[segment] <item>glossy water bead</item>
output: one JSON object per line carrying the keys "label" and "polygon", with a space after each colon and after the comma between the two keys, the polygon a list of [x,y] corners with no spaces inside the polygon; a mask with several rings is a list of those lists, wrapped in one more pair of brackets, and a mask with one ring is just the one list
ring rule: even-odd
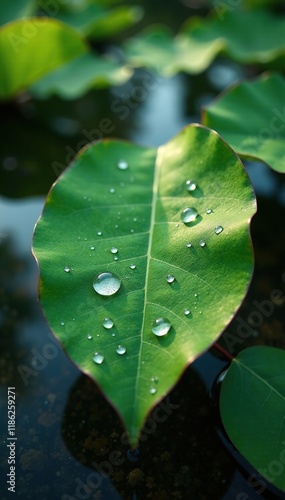
{"label": "glossy water bead", "polygon": [[186,189],[190,192],[191,192],[195,191],[197,187],[196,183],[192,180],[188,179],[190,180],[187,180],[185,184],[186,184]]}
{"label": "glossy water bead", "polygon": [[127,348],[121,345],[118,345],[116,349],[117,354],[121,355],[125,354],[127,349],[125,349]]}
{"label": "glossy water bead", "polygon": [[215,234],[219,235],[223,230],[223,227],[219,225],[217,226],[216,226],[214,230]]}
{"label": "glossy water bead", "polygon": [[124,170],[128,169],[128,165],[127,161],[126,161],[122,159],[117,163],[117,166],[119,170]]}
{"label": "glossy water bead", "polygon": [[187,207],[182,211],[181,216],[182,221],[185,223],[185,224],[193,222],[197,219],[198,215],[199,215],[196,209],[192,207]]}
{"label": "glossy water bead", "polygon": [[111,329],[114,325],[113,321],[111,321],[113,320],[109,318],[105,318],[102,324],[105,329]]}
{"label": "glossy water bead", "polygon": [[170,284],[174,282],[175,281],[175,277],[173,275],[169,274],[166,276],[166,281]]}
{"label": "glossy water bead", "polygon": [[103,363],[104,359],[104,356],[101,354],[97,352],[95,352],[93,357],[93,361],[95,364],[99,364],[99,365]]}
{"label": "glossy water bead", "polygon": [[100,295],[105,296],[110,296],[114,294],[120,289],[121,285],[121,281],[117,276],[112,273],[108,272],[103,272],[99,274],[98,274],[94,280],[93,283],[93,287],[96,292]]}
{"label": "glossy water bead", "polygon": [[166,335],[169,331],[172,325],[171,324],[166,318],[160,317],[155,320],[152,325],[152,332],[158,337]]}

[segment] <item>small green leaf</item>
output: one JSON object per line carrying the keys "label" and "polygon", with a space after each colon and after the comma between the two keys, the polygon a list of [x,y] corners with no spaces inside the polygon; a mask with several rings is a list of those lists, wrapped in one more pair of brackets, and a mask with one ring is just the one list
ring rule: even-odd
{"label": "small green leaf", "polygon": [[284,78],[276,74],[272,75],[265,74],[253,81],[240,83],[231,88],[214,102],[205,108],[202,119],[204,124],[218,131],[223,137],[240,156],[252,158],[265,162],[273,169],[279,172],[285,172],[285,83]]}
{"label": "small green leaf", "polygon": [[112,85],[120,85],[126,82],[132,75],[133,71],[129,67],[121,65],[110,58],[88,53],[75,59],[56,70],[37,82],[29,89],[36,97],[45,98],[53,94],[56,94],[63,98],[70,99],[78,98],[92,88],[103,88]]}
{"label": "small green leaf", "polygon": [[36,9],[35,0],[19,0],[15,1],[7,0],[1,0],[0,5],[0,25],[3,25],[9,22],[22,17],[32,15]]}
{"label": "small green leaf", "polygon": [[57,17],[63,22],[70,25],[85,35],[93,39],[98,39],[107,38],[137,23],[143,17],[143,10],[139,7],[123,5],[110,9],[98,4],[92,4],[80,11],[59,13]]}
{"label": "small green leaf", "polygon": [[161,25],[155,25],[148,28],[138,35],[126,40],[123,45],[127,60],[135,67],[148,67],[166,76],[170,76],[175,74],[180,71],[188,73],[199,73],[206,69],[224,45],[223,41],[219,40],[211,40],[210,43],[206,40],[200,40],[183,36],[178,36],[174,38],[170,30]]}
{"label": "small green leaf", "polygon": [[18,20],[7,24],[0,29],[1,74],[0,83],[0,99],[6,99],[12,97],[61,65],[87,51],[87,46],[75,30],[55,20],[46,18],[29,18],[24,20]]}
{"label": "small green leaf", "polygon": [[285,441],[285,351],[269,347],[259,346],[246,349],[238,354],[233,360],[222,384],[220,399],[220,408],[222,420],[227,433],[236,447],[247,460],[254,467],[267,479],[280,489],[285,491],[285,475],[284,471]]}
{"label": "small green leaf", "polygon": [[[196,124],[186,128],[171,141],[157,150],[144,148],[120,141],[104,140],[84,149],[53,187],[48,197],[42,216],[35,229],[33,250],[40,266],[40,293],[43,310],[52,330],[62,343],[69,356],[86,373],[95,379],[122,417],[133,444],[137,441],[141,427],[149,411],[175,384],[185,368],[217,339],[243,298],[252,273],[253,259],[248,223],[255,210],[255,197],[239,158],[216,133]],[[105,282],[107,292],[117,292],[107,297],[98,293]],[[117,354],[118,345],[127,350],[124,354]]]}

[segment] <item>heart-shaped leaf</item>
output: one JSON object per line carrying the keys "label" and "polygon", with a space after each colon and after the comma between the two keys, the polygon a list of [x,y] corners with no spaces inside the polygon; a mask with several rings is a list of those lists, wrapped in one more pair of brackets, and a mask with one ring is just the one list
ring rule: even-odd
{"label": "heart-shaped leaf", "polygon": [[93,54],[87,53],[62,66],[42,79],[37,82],[29,89],[36,97],[45,98],[53,94],[56,94],[63,98],[70,99],[78,98],[92,88],[103,88],[112,85],[121,85],[127,81],[132,75],[133,71],[128,66],[123,66],[109,58]]}
{"label": "heart-shaped leaf", "polygon": [[239,158],[215,132],[198,125],[190,125],[168,143],[157,150],[144,148],[122,141],[102,140],[85,149],[54,185],[48,196],[42,216],[35,229],[33,250],[40,266],[40,293],[42,306],[51,328],[72,360],[86,373],[95,379],[122,417],[133,444],[137,441],[140,429],[148,412],[175,384],[185,368],[214,342],[231,318],[243,298],[252,273],[253,259],[249,231],[249,221],[255,210],[255,197]]}
{"label": "heart-shaped leaf", "polygon": [[248,348],[241,352],[233,360],[222,384],[220,399],[220,410],[223,423],[230,438],[239,451],[258,472],[280,489],[285,491],[285,410],[285,351],[269,347],[259,346]]}
{"label": "heart-shaped leaf", "polygon": [[233,87],[203,110],[203,123],[219,132],[223,137],[240,156],[257,159],[267,163],[273,169],[280,172],[285,172],[285,80],[277,74],[270,75],[266,74],[253,81],[240,83]]}
{"label": "heart-shaped leaf", "polygon": [[44,18],[28,18],[11,22],[2,27],[0,31],[1,70],[0,87],[0,99],[6,99],[12,97],[55,69],[61,65],[86,52],[87,46],[78,33],[70,27],[52,19]]}

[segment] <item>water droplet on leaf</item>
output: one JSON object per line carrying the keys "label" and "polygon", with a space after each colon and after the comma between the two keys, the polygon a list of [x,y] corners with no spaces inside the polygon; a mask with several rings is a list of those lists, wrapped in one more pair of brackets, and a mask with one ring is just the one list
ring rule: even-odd
{"label": "water droplet on leaf", "polygon": [[132,264],[128,267],[131,267],[129,268],[133,270],[136,269],[136,265],[134,264]]}
{"label": "water droplet on leaf", "polygon": [[118,345],[116,349],[117,354],[122,355],[126,353],[126,347],[122,346],[123,345]]}
{"label": "water droplet on leaf", "polygon": [[112,247],[110,251],[111,251],[112,254],[117,254],[118,253],[118,249],[116,247]]}
{"label": "water droplet on leaf", "polygon": [[186,183],[186,189],[190,192],[194,192],[197,187],[196,183],[192,180],[187,180]]}
{"label": "water droplet on leaf", "polygon": [[212,214],[213,213],[212,209],[208,208],[206,210],[206,214]]}
{"label": "water droplet on leaf", "polygon": [[153,394],[152,395],[156,393],[157,391],[156,387],[151,387],[149,391],[151,393],[149,394]]}
{"label": "water droplet on leaf", "polygon": [[91,245],[90,250],[94,250],[95,248],[96,247],[92,246]]}
{"label": "water droplet on leaf", "polygon": [[156,376],[152,377],[151,376],[151,381],[155,383],[158,383],[158,377]]}
{"label": "water droplet on leaf", "polygon": [[206,244],[205,240],[200,240],[200,244],[199,242],[200,246],[200,247],[204,248],[206,245]]}
{"label": "water droplet on leaf", "polygon": [[182,221],[186,224],[192,222],[194,222],[197,218],[199,214],[198,213],[196,209],[191,207],[187,207],[182,211],[181,216]]}
{"label": "water droplet on leaf", "polygon": [[117,165],[117,166],[120,170],[124,170],[128,169],[128,163],[124,160],[120,160]]}
{"label": "water droplet on leaf", "polygon": [[101,236],[102,234],[101,230],[100,232],[99,230],[97,233],[98,236]]}
{"label": "water droplet on leaf", "polygon": [[190,309],[186,308],[185,307],[184,312],[185,316],[187,316],[191,313]]}
{"label": "water droplet on leaf", "polygon": [[104,356],[101,354],[97,352],[96,352],[93,357],[93,360],[95,364],[99,364],[99,365],[103,363],[104,359]]}
{"label": "water droplet on leaf", "polygon": [[172,283],[176,280],[175,279],[173,275],[169,274],[168,276],[167,274],[166,281],[171,284]]}
{"label": "water droplet on leaf", "polygon": [[115,189],[114,188],[110,188],[110,193],[113,194],[115,193]]}
{"label": "water droplet on leaf", "polygon": [[215,234],[219,235],[223,230],[223,227],[219,225],[217,226],[216,226],[214,230]]}
{"label": "water droplet on leaf", "polygon": [[88,340],[91,340],[93,338],[91,334],[88,334],[87,337]]}
{"label": "water droplet on leaf", "polygon": [[64,269],[65,272],[68,273],[70,272],[70,268],[67,266],[65,266]]}
{"label": "water droplet on leaf", "polygon": [[112,328],[114,324],[112,320],[113,319],[107,318],[105,318],[102,324],[105,329],[110,329]]}
{"label": "water droplet on leaf", "polygon": [[169,331],[171,327],[171,323],[165,318],[161,317],[162,318],[158,318],[153,322],[152,327],[152,332],[157,336],[162,336],[166,335]]}
{"label": "water droplet on leaf", "polygon": [[191,248],[192,246],[191,242],[187,242],[186,245],[187,248]]}
{"label": "water droplet on leaf", "polygon": [[119,290],[121,285],[121,281],[118,277],[113,274],[109,272],[103,272],[98,275],[97,276],[93,282],[93,287],[96,292],[100,295],[105,296],[109,296],[114,294]]}

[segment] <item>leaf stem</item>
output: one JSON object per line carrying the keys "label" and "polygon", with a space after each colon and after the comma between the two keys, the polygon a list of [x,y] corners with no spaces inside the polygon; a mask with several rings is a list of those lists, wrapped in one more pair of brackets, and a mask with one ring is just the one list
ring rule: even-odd
{"label": "leaf stem", "polygon": [[217,343],[214,343],[212,347],[218,351],[223,354],[223,356],[230,360],[231,362],[234,358],[234,356],[233,356],[222,347],[216,342]]}

